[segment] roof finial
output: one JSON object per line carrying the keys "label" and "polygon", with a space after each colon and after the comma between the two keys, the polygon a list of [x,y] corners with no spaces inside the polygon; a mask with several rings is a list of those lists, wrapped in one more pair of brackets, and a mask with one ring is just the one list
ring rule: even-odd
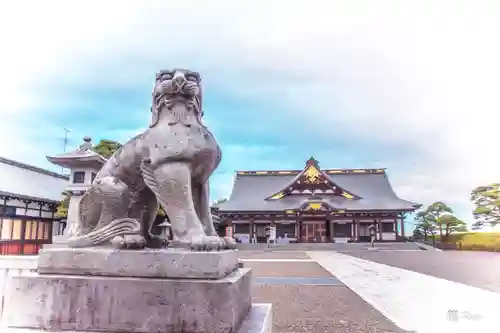
{"label": "roof finial", "polygon": [[83,139],[84,142],[81,146],[80,144],[79,150],[88,150],[92,149],[92,140],[90,136],[84,136]]}
{"label": "roof finial", "polygon": [[306,166],[312,166],[310,165],[314,166],[319,167],[319,164],[317,160],[312,156],[306,161]]}

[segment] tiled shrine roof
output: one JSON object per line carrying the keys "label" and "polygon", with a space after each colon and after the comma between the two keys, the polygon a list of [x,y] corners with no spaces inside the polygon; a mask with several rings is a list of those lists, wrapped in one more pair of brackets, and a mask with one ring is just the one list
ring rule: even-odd
{"label": "tiled shrine roof", "polygon": [[[320,170],[316,161],[310,159],[308,164],[304,170],[256,171],[237,171],[231,195],[227,201],[217,205],[219,212],[281,211],[302,209],[308,201],[315,200],[327,206],[331,209],[358,211],[413,211],[419,208],[418,204],[399,198],[392,188],[390,182],[384,169],[332,169]],[[322,189],[313,191],[303,190],[304,184],[309,182],[303,178],[312,173],[316,175],[318,182]],[[297,184],[301,185],[302,189],[298,189]]]}
{"label": "tiled shrine roof", "polygon": [[61,200],[62,194],[68,181],[68,176],[63,175],[30,165],[5,158],[0,157],[0,195],[9,196],[16,196],[22,199],[46,200],[55,202]]}

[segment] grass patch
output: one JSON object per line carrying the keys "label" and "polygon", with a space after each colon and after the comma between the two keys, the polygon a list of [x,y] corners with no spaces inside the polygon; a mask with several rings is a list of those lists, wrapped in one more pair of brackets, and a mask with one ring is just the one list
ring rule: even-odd
{"label": "grass patch", "polygon": [[469,232],[467,233],[452,234],[443,239],[440,243],[444,249],[472,250],[487,251],[496,252],[500,252],[500,233],[496,232]]}

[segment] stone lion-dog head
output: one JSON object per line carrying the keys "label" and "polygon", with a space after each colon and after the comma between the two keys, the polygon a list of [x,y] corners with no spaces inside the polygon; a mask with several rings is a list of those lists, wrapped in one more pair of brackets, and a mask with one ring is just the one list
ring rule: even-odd
{"label": "stone lion-dog head", "polygon": [[174,103],[184,103],[188,109],[192,111],[197,117],[200,123],[203,116],[202,105],[202,96],[201,77],[199,73],[185,69],[174,69],[172,70],[162,70],[156,74],[156,79],[152,94],[152,105],[151,109],[152,115],[152,119],[150,127],[154,127],[159,121],[160,114],[165,108],[171,110]]}

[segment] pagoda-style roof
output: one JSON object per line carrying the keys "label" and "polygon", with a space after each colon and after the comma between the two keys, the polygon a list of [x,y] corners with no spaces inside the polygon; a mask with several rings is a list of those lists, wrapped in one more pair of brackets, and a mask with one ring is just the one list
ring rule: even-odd
{"label": "pagoda-style roof", "polygon": [[218,205],[218,212],[273,212],[293,210],[317,210],[380,211],[413,211],[419,208],[419,204],[404,200],[398,197],[392,188],[386,173],[385,169],[329,169],[321,170],[316,160],[312,158],[307,161],[304,170],[247,171],[237,171],[232,192],[228,200]]}
{"label": "pagoda-style roof", "polygon": [[63,153],[59,155],[55,156],[49,156],[45,157],[52,163],[70,169],[77,167],[84,167],[93,168],[98,170],[104,165],[107,160],[106,158],[92,150],[92,145],[90,137],[83,137],[84,143],[80,147],[73,151]]}

